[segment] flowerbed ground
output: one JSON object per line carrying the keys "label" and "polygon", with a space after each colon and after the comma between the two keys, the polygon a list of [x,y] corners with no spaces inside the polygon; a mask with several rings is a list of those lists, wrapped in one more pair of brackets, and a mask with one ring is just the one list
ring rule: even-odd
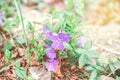
{"label": "flowerbed ground", "polygon": [[[31,73],[34,78],[38,78],[37,77],[41,80],[89,80],[87,79],[91,76],[90,75],[85,69],[85,67],[81,68],[81,69],[77,66],[78,64],[78,62],[74,63],[74,65],[72,65],[66,61],[68,60],[66,59],[57,58],[61,60],[61,64],[56,68],[58,69],[54,74],[52,73],[47,71],[43,65],[44,64],[35,57],[35,53],[33,51],[32,55],[31,53],[30,62],[29,59],[26,55],[27,51],[23,48],[27,46],[25,44],[21,46],[17,44],[14,43],[13,39],[14,37],[18,37],[22,36],[23,32],[22,33],[21,25],[16,25],[18,26],[14,28],[8,32],[0,28],[0,31],[2,35],[3,39],[1,43],[0,44],[0,80],[20,80],[20,79],[16,74],[15,69],[17,69],[16,67],[16,63],[18,67],[21,66],[17,72],[23,75],[25,70],[22,68],[26,68],[27,69],[26,74],[28,75],[28,76],[26,80],[32,80],[31,75],[29,75]],[[120,51],[120,45],[119,47],[120,42],[119,29],[120,31],[119,23],[115,21],[107,22],[106,26],[101,23],[103,22],[100,22],[100,25],[95,25],[98,23],[91,23],[89,22],[93,20],[92,19],[88,17],[91,20],[86,20],[86,17],[84,17],[87,23],[85,28],[81,30],[85,33],[89,35],[88,40],[92,40],[93,42],[93,44],[92,49],[96,51],[102,57],[106,57],[113,61],[117,60],[118,57],[119,59]],[[50,24],[53,22],[57,22],[60,20],[52,20],[51,15],[47,12],[51,11],[49,7],[54,4],[54,6],[55,6],[57,10],[63,10],[64,11],[66,7],[64,7],[65,5],[62,0],[59,3],[59,0],[58,0],[55,2],[51,3],[51,4],[40,11],[38,10],[34,10],[35,4],[31,3],[27,4],[27,6],[25,5],[21,8],[25,20],[24,22],[26,26],[28,21],[32,23],[32,25],[35,25],[35,33],[34,37],[38,37],[42,32],[42,26],[43,22],[45,24],[49,23]],[[14,44],[12,48],[10,50],[14,52],[13,56],[12,54],[12,59],[16,61],[11,65],[11,63],[6,59],[5,54],[3,48],[7,42],[10,42]],[[111,79],[111,77],[115,78],[116,75],[110,74],[112,75],[106,74],[101,74],[105,76],[100,80],[106,79],[104,80],[114,80],[116,79]],[[28,28],[26,27],[27,35],[29,40],[33,39],[32,38],[32,34],[30,33],[29,32]],[[34,48],[35,47],[31,44],[29,44],[30,48]],[[35,44],[41,44],[42,42],[43,41],[39,41]],[[56,6],[56,5],[60,4],[58,5],[64,5],[62,9],[61,8],[61,6]],[[58,23],[57,25],[56,23],[54,27],[58,28],[57,27]],[[97,20],[98,20],[96,17],[94,18]],[[10,34],[12,34],[13,38],[11,36]],[[89,13],[91,12],[86,12]],[[101,15],[100,13],[99,16]],[[47,59],[46,57],[45,60]],[[33,70],[30,69],[32,68]],[[105,77],[108,76],[107,78]]]}

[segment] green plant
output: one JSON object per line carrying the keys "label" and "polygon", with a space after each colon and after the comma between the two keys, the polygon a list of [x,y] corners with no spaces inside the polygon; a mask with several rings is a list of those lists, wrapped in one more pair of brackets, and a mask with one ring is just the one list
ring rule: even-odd
{"label": "green plant", "polygon": [[9,61],[11,62],[12,60],[12,54],[14,53],[8,50],[5,51],[5,56],[8,60]]}
{"label": "green plant", "polygon": [[19,19],[22,24],[22,29],[24,34],[24,38],[26,43],[27,48],[28,46],[27,37],[25,27],[22,14],[20,7],[20,4],[18,0],[14,0],[15,5],[17,9]]}
{"label": "green plant", "polygon": [[[115,62],[111,61],[108,59],[104,57],[98,55],[95,51],[91,49],[92,45],[92,41],[87,40],[88,36],[88,35],[81,32],[81,30],[84,26],[83,19],[80,17],[84,16],[84,5],[86,1],[87,0],[68,0],[66,4],[67,6],[67,10],[63,12],[57,12],[54,7],[51,8],[51,12],[50,12],[52,16],[52,23],[44,25],[43,26],[44,29],[42,34],[40,34],[40,38],[35,38],[35,29],[31,22],[28,22],[27,28],[28,26],[29,31],[32,35],[32,36],[31,40],[28,40],[27,35],[25,28],[24,22],[21,10],[19,0],[14,0],[14,2],[18,12],[18,15],[16,19],[16,22],[12,23],[10,23],[14,21],[15,20],[9,16],[12,16],[12,13],[8,14],[4,14],[7,16],[3,19],[4,23],[3,26],[10,26],[3,29],[9,31],[12,27],[17,25],[20,21],[22,24],[22,29],[24,34],[23,37],[18,37],[16,40],[17,43],[22,45],[23,47],[23,44],[26,44],[25,48],[27,52],[25,56],[24,56],[18,60],[15,61],[13,60],[12,59],[13,52],[10,50],[13,48],[13,44],[10,42],[6,43],[3,47],[5,57],[11,64],[6,67],[2,68],[0,71],[1,72],[8,69],[9,68],[14,65],[16,65],[15,68],[15,72],[18,78],[26,80],[24,79],[32,80],[32,78],[30,74],[28,75],[26,74],[27,70],[28,69],[24,68],[20,65],[20,61],[24,59],[27,55],[27,59],[29,59],[29,63],[30,65],[31,58],[33,53],[34,53],[39,62],[43,63],[43,65],[45,65],[48,71],[52,71],[55,72],[57,67],[57,66],[61,65],[61,63],[62,59],[67,61],[70,65],[70,67],[74,65],[78,67],[81,69],[86,70],[90,76],[80,75],[82,77],[87,79],[89,76],[89,79],[87,80],[99,80],[100,76],[103,74],[109,76],[112,74],[116,74],[116,69],[117,71],[120,66],[120,59],[118,58],[119,59]],[[9,11],[10,10],[6,8],[6,5],[0,4],[0,6],[4,6],[3,10]],[[0,42],[4,41],[3,40],[2,36],[0,34]],[[8,1],[8,5],[13,5],[10,0]],[[54,20],[58,19],[58,22],[54,22]],[[119,80],[119,77],[116,77],[116,80]],[[14,8],[9,8],[13,10],[10,11],[14,11]],[[28,1],[29,0],[25,0],[27,4]],[[57,23],[57,27],[55,26]],[[102,62],[103,64],[100,63]]]}
{"label": "green plant", "polygon": [[21,79],[24,79],[25,80],[26,76],[26,69],[21,67],[17,67],[15,70],[16,75]]}
{"label": "green plant", "polygon": [[9,42],[5,44],[3,48],[4,51],[9,50],[13,47],[12,43],[10,42]]}
{"label": "green plant", "polygon": [[0,44],[3,40],[3,39],[1,35],[0,36]]}
{"label": "green plant", "polygon": [[[3,18],[3,22],[2,27],[4,30],[9,31],[18,25],[19,21],[18,22],[17,16],[15,16],[14,15],[15,13],[14,14],[15,10],[14,4],[12,0],[3,0],[5,1],[1,1],[0,6],[0,12],[2,12],[4,16]],[[15,18],[12,17],[14,16],[15,17]]]}

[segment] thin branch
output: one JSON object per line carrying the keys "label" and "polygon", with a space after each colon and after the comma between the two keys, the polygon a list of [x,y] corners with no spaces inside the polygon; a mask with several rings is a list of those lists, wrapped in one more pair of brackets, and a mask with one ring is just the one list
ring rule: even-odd
{"label": "thin branch", "polygon": [[120,55],[120,52],[110,49],[107,48],[99,44],[95,43],[96,46],[105,50],[109,52],[114,53],[118,55]]}
{"label": "thin branch", "polygon": [[26,55],[16,61],[9,65],[1,69],[0,68],[0,73],[8,69],[12,66],[21,61],[28,55],[26,53]]}
{"label": "thin branch", "polygon": [[[109,76],[113,74],[112,72],[110,73],[104,78],[101,80],[107,80]],[[120,68],[116,68],[115,71],[119,69]]]}

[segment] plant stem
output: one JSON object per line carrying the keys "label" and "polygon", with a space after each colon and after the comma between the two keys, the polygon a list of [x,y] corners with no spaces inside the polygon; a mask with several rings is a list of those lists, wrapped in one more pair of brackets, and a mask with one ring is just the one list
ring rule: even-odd
{"label": "plant stem", "polygon": [[17,10],[18,16],[20,20],[20,21],[22,24],[22,29],[24,34],[24,38],[26,43],[27,48],[28,46],[27,37],[25,28],[23,18],[22,13],[20,8],[20,4],[19,4],[18,0],[14,0],[15,5]]}
{"label": "plant stem", "polygon": [[0,68],[0,73],[4,71],[5,70],[9,69],[10,67],[23,60],[27,55],[26,53],[26,55],[16,61],[9,65],[1,69]]}
{"label": "plant stem", "polygon": [[24,39],[26,43],[27,49],[27,53],[30,54],[28,56],[30,65],[31,64],[29,56],[30,55],[31,55],[29,51],[29,49],[27,37],[25,27],[22,14],[20,6],[20,4],[19,0],[14,0],[15,5],[17,10],[18,16],[20,20],[20,21],[22,24],[22,30],[24,34],[23,37],[24,35]]}

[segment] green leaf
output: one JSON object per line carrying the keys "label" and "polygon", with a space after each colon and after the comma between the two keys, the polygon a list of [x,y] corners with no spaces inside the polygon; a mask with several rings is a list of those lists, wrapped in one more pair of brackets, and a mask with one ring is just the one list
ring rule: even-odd
{"label": "green leaf", "polygon": [[34,32],[34,28],[30,22],[28,22],[28,29],[33,32]]}
{"label": "green leaf", "polygon": [[71,32],[73,28],[70,24],[66,23],[65,30],[66,33],[70,33],[73,34]]}
{"label": "green leaf", "polygon": [[99,56],[99,57],[98,61],[103,64],[108,64],[109,61],[108,58],[107,58],[103,56]]}
{"label": "green leaf", "polygon": [[78,40],[74,38],[72,38],[71,41],[71,45],[76,47],[76,45],[78,42]]}
{"label": "green leaf", "polygon": [[34,80],[34,79],[31,74],[28,74],[27,78],[26,76],[26,80]]}
{"label": "green leaf", "polygon": [[73,0],[67,0],[68,2],[67,6],[68,6],[69,9],[73,11],[74,9]]}
{"label": "green leaf", "polygon": [[25,79],[26,75],[26,69],[25,69],[21,67],[17,68],[15,70],[16,75],[20,78],[23,79]]}
{"label": "green leaf", "polygon": [[86,54],[81,54],[81,56],[79,58],[79,68],[81,68],[85,65],[86,61]]}
{"label": "green leaf", "polygon": [[9,61],[13,60],[12,59],[12,55],[13,53],[11,51],[7,50],[5,52],[5,56],[8,60]]}
{"label": "green leaf", "polygon": [[56,12],[56,9],[53,7],[50,8],[50,13],[53,14]]}
{"label": "green leaf", "polygon": [[65,27],[66,23],[65,19],[59,22],[60,27],[57,29],[57,33],[61,31],[59,30],[63,30]]}
{"label": "green leaf", "polygon": [[68,54],[67,54],[60,52],[59,51],[59,55],[64,58],[68,58]]}
{"label": "green leaf", "polygon": [[103,67],[99,66],[95,66],[96,69],[101,71],[106,72],[106,71]]}
{"label": "green leaf", "polygon": [[36,40],[34,39],[32,39],[31,42],[32,45],[37,46],[38,45]]}
{"label": "green leaf", "polygon": [[113,64],[110,64],[109,66],[111,71],[112,71],[113,75],[115,72],[115,68]]}
{"label": "green leaf", "polygon": [[100,56],[96,53],[94,52],[96,51],[88,51],[87,56],[91,58],[98,58]]}
{"label": "green leaf", "polygon": [[3,40],[3,39],[1,35],[0,36],[0,44]]}
{"label": "green leaf", "polygon": [[20,67],[21,65],[20,61],[19,63],[18,61],[16,64],[16,67]]}
{"label": "green leaf", "polygon": [[120,80],[120,77],[116,76],[116,80]]}
{"label": "green leaf", "polygon": [[9,42],[5,44],[3,48],[4,52],[6,50],[9,50],[14,46]]}
{"label": "green leaf", "polygon": [[93,70],[92,72],[89,80],[98,80],[96,79],[98,75],[98,74],[97,70]]}
{"label": "green leaf", "polygon": [[91,66],[87,66],[86,68],[85,66],[85,70],[89,71],[93,71],[95,69]]}
{"label": "green leaf", "polygon": [[114,61],[114,65],[117,69],[118,68],[120,67],[120,61],[116,61],[115,63]]}
{"label": "green leaf", "polygon": [[19,44],[24,44],[25,42],[25,41],[23,37],[18,37],[17,39],[16,37],[16,42]]}
{"label": "green leaf", "polygon": [[77,27],[79,26],[75,27],[73,31],[75,32],[79,32],[82,28],[83,27]]}
{"label": "green leaf", "polygon": [[68,50],[72,50],[72,48],[70,44],[65,42],[63,42],[64,47],[68,49]]}
{"label": "green leaf", "polygon": [[86,53],[86,50],[81,48],[77,48],[76,50],[75,48],[75,52],[80,54],[85,53]]}
{"label": "green leaf", "polygon": [[52,45],[52,41],[48,40],[45,40],[45,44],[46,44],[50,46]]}
{"label": "green leaf", "polygon": [[87,43],[86,41],[84,48],[88,50],[89,49],[92,47],[92,41],[88,41]]}
{"label": "green leaf", "polygon": [[49,48],[48,48],[43,51],[45,53],[46,53],[51,49]]}

